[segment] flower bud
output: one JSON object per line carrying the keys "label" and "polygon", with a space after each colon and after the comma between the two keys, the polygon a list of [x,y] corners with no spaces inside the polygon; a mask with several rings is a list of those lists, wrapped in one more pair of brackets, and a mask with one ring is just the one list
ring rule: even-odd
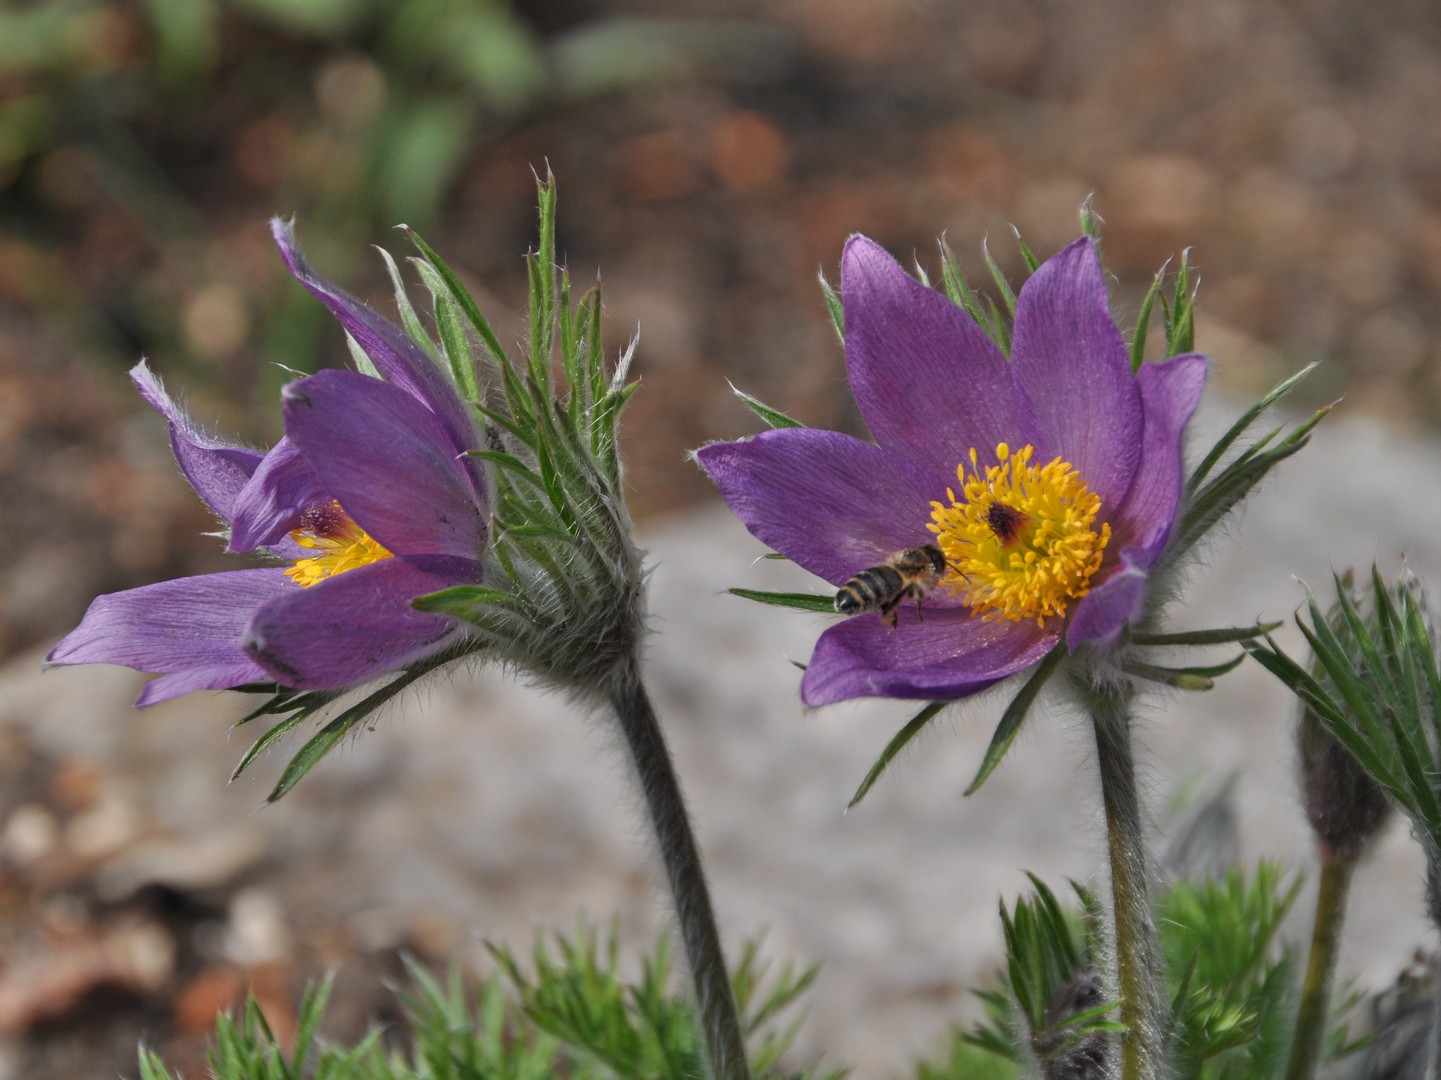
{"label": "flower bud", "polygon": [[[1388,820],[1393,808],[1383,788],[1327,729],[1311,708],[1303,706],[1296,730],[1300,780],[1307,816],[1323,859],[1353,863]],[[1358,677],[1366,684],[1376,677],[1366,656],[1375,653],[1380,636],[1373,589],[1356,590],[1349,570],[1337,583],[1355,613],[1360,615],[1366,640],[1359,639],[1355,622],[1347,619],[1341,599],[1327,612],[1326,620]],[[1319,682],[1331,682],[1321,664],[1313,661],[1312,674]],[[1411,589],[1414,584],[1406,578],[1397,587]]]}
{"label": "flower bud", "polygon": [[[1038,1040],[1033,1047],[1042,1059],[1042,1074],[1045,1080],[1101,1080],[1105,1077],[1110,1038],[1106,1032],[1096,1032],[1077,1041],[1065,1041],[1056,1034],[1046,1040]],[[1092,971],[1078,976],[1059,992],[1048,1007],[1046,1015],[1046,1032],[1063,1032],[1066,1021],[1082,1013],[1095,1009],[1105,1001],[1099,976]],[[1043,1042],[1059,1044],[1049,1052]]]}

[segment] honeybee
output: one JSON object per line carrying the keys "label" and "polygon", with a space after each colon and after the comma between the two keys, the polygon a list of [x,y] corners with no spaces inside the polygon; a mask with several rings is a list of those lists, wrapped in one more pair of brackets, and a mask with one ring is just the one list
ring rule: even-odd
{"label": "honeybee", "polygon": [[876,611],[890,630],[894,631],[898,622],[897,607],[908,597],[915,599],[918,617],[924,596],[938,584],[947,567],[945,557],[939,548],[932,544],[898,550],[881,564],[861,571],[845,583],[835,595],[835,609],[840,614],[848,616]]}

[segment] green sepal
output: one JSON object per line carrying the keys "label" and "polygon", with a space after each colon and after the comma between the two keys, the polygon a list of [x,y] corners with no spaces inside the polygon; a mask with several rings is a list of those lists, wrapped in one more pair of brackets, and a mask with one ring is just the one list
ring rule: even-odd
{"label": "green sepal", "polygon": [[837,336],[843,345],[845,339],[843,306],[840,296],[825,274],[822,268],[818,273],[818,277],[828,311]]}
{"label": "green sepal", "polygon": [[991,334],[993,329],[988,325],[978,300],[960,268],[958,260],[945,238],[941,237],[938,241],[942,261],[943,287],[945,293],[952,302],[967,312],[977,324]]}
{"label": "green sepal", "polygon": [[282,687],[274,683],[255,683],[230,688],[235,692],[250,693],[263,693],[271,695],[269,699],[237,721],[235,726],[239,727],[263,716],[277,715],[301,708],[316,708],[337,698],[341,691],[305,691]]}
{"label": "green sepal", "polygon": [[1243,642],[1242,647],[1258,662],[1312,710],[1326,727],[1364,767],[1384,785],[1390,788],[1395,782],[1395,776],[1372,748],[1367,738],[1353,728],[1345,714],[1318,680],[1305,668],[1288,655],[1271,637],[1267,636],[1264,645],[1257,642]]}
{"label": "green sepal", "polygon": [[1024,240],[1018,228],[1013,225],[1012,230],[1018,249],[1027,267],[1029,274],[1033,274],[1039,267],[1041,261]]}
{"label": "green sepal", "polygon": [[434,320],[451,376],[464,400],[475,402],[480,400],[479,377],[474,356],[465,329],[465,321],[459,304],[450,293],[446,283],[436,268],[424,260],[412,260],[423,282],[432,295]]}
{"label": "green sepal", "polygon": [[[479,585],[458,585],[419,597],[411,601],[411,607],[418,611],[448,616],[474,622],[485,608],[498,607],[508,610],[519,610],[519,600],[514,593]],[[512,533],[519,532],[513,528]]]}
{"label": "green sepal", "polygon": [[918,712],[888,743],[859,786],[847,806],[847,810],[855,807],[868,793],[875,783],[900,751],[925,727],[930,723],[949,702],[931,702]]}
{"label": "green sepal", "polygon": [[1243,453],[1199,490],[1191,489],[1175,539],[1162,557],[1170,561],[1187,551],[1248,494],[1277,464],[1293,455],[1305,446],[1314,427],[1330,413],[1332,406],[1326,405],[1299,424],[1271,447],[1271,443],[1282,430],[1277,428]]}
{"label": "green sepal", "polygon": [[419,319],[394,259],[384,247],[376,247],[385,264],[391,282],[396,303],[402,326],[408,335],[429,354],[433,360],[438,360],[435,345]]}
{"label": "green sepal", "polygon": [[1284,623],[1278,622],[1260,623],[1247,627],[1220,628],[1205,630],[1162,633],[1136,633],[1129,639],[1133,645],[1152,647],[1177,646],[1205,646],[1238,643],[1263,637],[1280,627]]}
{"label": "green sepal", "polygon": [[734,587],[727,590],[730,594],[765,604],[816,613],[835,614],[835,599],[833,595],[793,592],[775,592]]}
{"label": "green sepal", "polygon": [[504,369],[510,367],[508,358],[498,339],[468,292],[455,274],[428,243],[417,233],[407,226],[403,227],[408,237],[421,253],[427,263],[435,269],[449,294],[456,303],[477,334],[495,362]]}
{"label": "green sepal", "polygon": [[1016,293],[990,252],[988,242],[983,241],[982,248],[984,260],[998,291],[1006,313],[1009,318],[1013,320],[1016,309]]}
{"label": "green sepal", "polygon": [[338,715],[302,746],[291,759],[274,788],[267,797],[267,802],[275,802],[289,792],[356,725],[372,715],[377,709],[436,666],[439,662],[431,661],[402,672],[399,676]]}
{"label": "green sepal", "polygon": [[964,792],[968,796],[976,792],[995,770],[1015,740],[1030,709],[1040,692],[1067,654],[1065,643],[1061,641],[1040,661],[1024,685],[1008,705],[996,728],[976,775]]}
{"label": "green sepal", "polygon": [[1129,674],[1178,689],[1189,691],[1205,691],[1213,688],[1215,679],[1235,669],[1247,656],[1243,652],[1230,661],[1217,665],[1180,668],[1166,667],[1149,664],[1128,656],[1122,660],[1121,668]]}
{"label": "green sepal", "polygon": [[268,729],[253,742],[251,746],[244,754],[233,770],[230,779],[232,783],[267,749],[302,722],[314,716],[316,709],[303,709],[290,716],[281,720]]}
{"label": "green sepal", "polygon": [[1235,442],[1258,418],[1269,407],[1292,390],[1318,366],[1318,361],[1310,364],[1281,381],[1247,410],[1223,435],[1205,456],[1189,478],[1188,488],[1193,490],[1197,488],[1224,454]]}
{"label": "green sepal", "polygon": [[[369,356],[360,346],[358,342],[347,332],[346,337],[347,347],[356,370],[360,373],[376,379],[381,377],[378,370]],[[286,368],[286,370],[292,375],[298,378],[306,377],[308,373]]]}
{"label": "green sepal", "polygon": [[766,405],[754,396],[742,391],[728,381],[729,386],[734,394],[740,398],[753,412],[774,429],[803,428],[805,425],[781,411]]}
{"label": "green sepal", "polygon": [[554,228],[556,201],[556,186],[548,172],[546,178],[538,182],[538,224],[539,246],[526,256],[529,279],[529,369],[530,379],[544,402],[550,399],[550,369],[554,338],[556,305],[555,282],[556,273]]}
{"label": "green sepal", "polygon": [[1181,252],[1172,299],[1168,304],[1163,294],[1161,300],[1166,319],[1166,357],[1192,352],[1194,345],[1194,310],[1195,292],[1190,280],[1189,248]]}
{"label": "green sepal", "polygon": [[1156,274],[1138,312],[1132,338],[1130,353],[1130,363],[1133,373],[1138,372],[1143,364],[1150,318],[1161,289],[1166,271],[1164,266]]}

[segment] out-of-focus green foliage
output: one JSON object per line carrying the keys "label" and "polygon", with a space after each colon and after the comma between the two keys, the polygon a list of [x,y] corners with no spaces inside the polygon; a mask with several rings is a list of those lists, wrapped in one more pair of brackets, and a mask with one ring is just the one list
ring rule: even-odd
{"label": "out-of-focus green foliage", "polygon": [[[1278,940],[1277,931],[1299,892],[1299,880],[1264,862],[1249,876],[1234,869],[1218,880],[1174,883],[1158,897],[1158,928],[1171,982],[1172,1016],[1168,1043],[1173,1075],[1180,1080],[1262,1080],[1283,1075],[1299,985],[1296,947]],[[1051,892],[1036,881],[1037,890],[1006,915],[1008,966],[998,985],[977,992],[985,1007],[985,1018],[970,1027],[956,1029],[946,1062],[920,1065],[916,1080],[1000,1080],[1018,1075],[1024,1063],[1044,1057],[1065,1076],[1091,1075],[1078,1062],[1065,1060],[1068,1050],[1089,1039],[1114,1038],[1110,1005],[1081,998],[1066,1005],[1068,989],[1095,971],[1093,958],[1102,955],[1094,914],[1065,912]],[[1332,1062],[1357,1050],[1361,1044],[1347,1036],[1344,1024],[1356,1000],[1352,997],[1335,1007],[1325,1056]],[[1017,1030],[1029,1032],[1029,1049],[1017,1042]]]}
{"label": "out-of-focus green foliage", "polygon": [[[410,967],[411,987],[400,994],[411,1034],[403,1041],[375,1029],[351,1046],[332,1044],[318,1035],[332,987],[329,979],[305,994],[293,1050],[283,1050],[254,999],[235,1016],[219,1016],[209,1057],[214,1080],[565,1080],[693,1080],[703,1072],[692,1005],[673,988],[665,939],[641,963],[637,979],[623,976],[617,937],[581,926],[572,934],[536,940],[529,968],[505,947],[491,947],[501,973],[470,992],[454,972],[444,984],[417,966]],[[772,974],[760,959],[756,944],[745,946],[732,978],[757,1080],[842,1080],[839,1071],[785,1071],[780,1063],[791,1044],[798,1021],[781,1020],[814,981],[815,967],[798,972],[787,964]],[[158,1055],[142,1050],[140,1080],[179,1080]]]}

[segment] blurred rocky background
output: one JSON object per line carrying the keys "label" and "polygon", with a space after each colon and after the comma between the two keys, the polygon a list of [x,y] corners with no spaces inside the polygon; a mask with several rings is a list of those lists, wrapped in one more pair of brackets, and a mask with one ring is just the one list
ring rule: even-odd
{"label": "blurred rocky background", "polygon": [[[1045,716],[980,796],[959,799],[1001,704],[974,702],[848,817],[840,809],[907,709],[882,703],[804,715],[786,656],[804,659],[820,623],[717,595],[775,574],[684,455],[698,443],[755,429],[726,379],[813,424],[859,431],[816,280],[855,230],[935,268],[935,236],[944,230],[974,278],[984,273],[981,242],[1014,271],[1013,224],[1042,255],[1074,236],[1078,206],[1093,195],[1123,322],[1162,263],[1187,245],[1203,279],[1198,344],[1216,358],[1211,427],[1302,362],[1326,361],[1299,394],[1302,407],[1344,395],[1343,407],[1198,570],[1187,626],[1283,615],[1335,565],[1409,562],[1434,582],[1441,571],[1441,453],[1441,12],[1428,0],[1069,4],[1054,0],[704,0],[688,5],[564,0],[14,0],[0,8],[0,553],[0,1079],[131,1075],[140,1038],[198,1077],[212,1015],[252,986],[282,1028],[304,979],[337,966],[336,1034],[393,1017],[383,985],[406,948],[430,963],[478,959],[477,933],[523,945],[534,930],[614,917],[636,947],[664,923],[621,770],[598,725],[491,672],[440,681],[320,770],[280,806],[260,810],[267,776],[225,786],[249,733],[224,738],[244,704],[212,695],[133,713],[136,678],[112,669],[38,673],[38,658],[99,593],[223,567],[207,516],[174,471],[158,418],[142,409],[124,374],[143,353],[204,422],[262,444],[278,435],[275,393],[287,374],[345,360],[338,329],[282,271],[265,220],[290,213],[320,269],[383,306],[389,288],[371,243],[405,254],[397,221],[417,227],[465,277],[507,341],[519,339],[536,168],[559,178],[561,247],[578,284],[604,273],[611,341],[642,331],[625,438],[635,507],[658,559],[653,675],[710,854],[723,922],[733,941],[762,932],[775,958],[825,962],[803,1046],[865,1076],[896,1075],[968,1008],[968,983],[998,956],[995,901],[1024,887],[1023,868],[1052,879],[1088,873],[1099,851],[1083,727]],[[1156,707],[1149,736],[1158,827],[1170,801],[1223,783],[1234,769],[1240,858],[1303,857],[1305,833],[1290,799],[1285,698],[1246,667],[1210,695]],[[1398,830],[1375,862],[1348,963],[1367,985],[1381,985],[1423,941],[1408,838]]]}

